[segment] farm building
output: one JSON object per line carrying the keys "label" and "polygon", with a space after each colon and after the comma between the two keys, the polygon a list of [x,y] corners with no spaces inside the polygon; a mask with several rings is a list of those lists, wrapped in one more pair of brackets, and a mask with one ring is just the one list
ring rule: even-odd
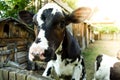
{"label": "farm building", "polygon": [[6,18],[4,19],[0,19],[0,60],[1,64],[3,61],[3,63],[7,61],[13,61],[19,63],[21,66],[26,67],[27,65],[26,66],[27,62],[27,54],[29,46],[34,39],[35,38],[34,33],[34,31],[26,26],[26,25],[22,23],[18,20],[13,18]]}
{"label": "farm building", "polygon": [[73,34],[79,43],[79,44],[81,47],[83,51],[90,43],[94,41],[93,25],[92,27],[92,25],[85,22],[84,22],[77,24],[73,24],[72,28],[73,30]]}

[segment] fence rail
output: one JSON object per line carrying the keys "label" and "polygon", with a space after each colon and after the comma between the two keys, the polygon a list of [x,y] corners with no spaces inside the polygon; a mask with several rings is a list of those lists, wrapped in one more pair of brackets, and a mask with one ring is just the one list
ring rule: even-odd
{"label": "fence rail", "polygon": [[0,80],[53,80],[48,78],[42,76],[38,73],[31,71],[23,70],[15,68],[10,67],[6,67],[4,68],[0,68]]}

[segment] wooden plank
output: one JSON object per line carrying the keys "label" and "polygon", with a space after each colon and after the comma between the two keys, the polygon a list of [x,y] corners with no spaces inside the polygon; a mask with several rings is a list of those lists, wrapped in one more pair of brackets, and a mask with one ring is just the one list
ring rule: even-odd
{"label": "wooden plank", "polygon": [[1,46],[0,44],[0,51],[5,50],[7,50],[7,46]]}
{"label": "wooden plank", "polygon": [[12,71],[10,71],[9,74],[9,80],[16,80],[16,72]]}
{"label": "wooden plank", "polygon": [[20,64],[20,67],[24,69],[27,68],[27,64],[28,66],[27,62],[23,62],[25,63]]}
{"label": "wooden plank", "polygon": [[[27,70],[23,70],[15,68],[9,67],[4,68],[0,69],[0,80],[48,80],[52,80],[52,79],[41,76],[40,73],[28,71]],[[9,78],[10,79],[8,79],[8,78]]]}
{"label": "wooden plank", "polygon": [[7,49],[15,49],[16,45],[15,43],[8,43],[7,45]]}
{"label": "wooden plank", "polygon": [[28,75],[27,78],[27,80],[37,80],[35,79],[30,75]]}
{"label": "wooden plank", "polygon": [[27,49],[26,45],[21,45],[23,46],[17,46],[17,50],[18,52],[22,51],[26,51]]}
{"label": "wooden plank", "polygon": [[0,55],[5,55],[9,54],[13,52],[13,50],[3,50],[5,51],[0,51]]}
{"label": "wooden plank", "polygon": [[17,60],[19,64],[21,64],[28,61],[27,57],[26,56],[24,57],[18,58]]}
{"label": "wooden plank", "polygon": [[23,73],[17,73],[16,76],[16,80],[26,80],[27,75]]}
{"label": "wooden plank", "polygon": [[26,70],[21,70],[17,73],[16,78],[17,76],[17,80],[27,80],[27,75],[30,75],[30,72]]}
{"label": "wooden plank", "polygon": [[9,71],[5,69],[1,69],[3,70],[2,75],[3,73],[3,80],[9,80],[9,74],[8,76],[9,72]]}
{"label": "wooden plank", "polygon": [[[0,60],[0,68],[4,67],[3,66],[3,63],[5,63]],[[1,60],[1,55],[0,58]]]}
{"label": "wooden plank", "polygon": [[23,41],[18,41],[16,42],[17,46],[24,45],[28,44],[27,43],[24,39]]}
{"label": "wooden plank", "polygon": [[0,68],[0,80],[3,80],[2,68],[1,70]]}
{"label": "wooden plank", "polygon": [[20,69],[9,67],[4,67],[6,68],[2,68],[7,71],[8,71],[8,75],[9,77],[7,78],[10,78],[5,80],[16,80],[16,74],[19,70]]}
{"label": "wooden plank", "polygon": [[28,75],[27,78],[27,80],[52,80],[54,79],[47,78],[40,75]]}
{"label": "wooden plank", "polygon": [[5,61],[7,57],[5,55],[1,56],[0,54],[0,62],[4,62]]}
{"label": "wooden plank", "polygon": [[71,13],[73,10],[67,5],[60,0],[52,0],[56,3],[61,7],[68,13]]}
{"label": "wooden plank", "polygon": [[21,58],[27,56],[27,52],[23,51],[19,52],[17,52],[16,55],[17,58]]}
{"label": "wooden plank", "polygon": [[3,47],[8,45],[8,43],[12,44],[10,43],[16,43],[14,44],[18,46],[19,45],[26,45],[27,44],[27,40],[24,38],[25,39],[21,38],[8,38],[10,39],[6,38],[2,38],[1,41],[0,47]]}

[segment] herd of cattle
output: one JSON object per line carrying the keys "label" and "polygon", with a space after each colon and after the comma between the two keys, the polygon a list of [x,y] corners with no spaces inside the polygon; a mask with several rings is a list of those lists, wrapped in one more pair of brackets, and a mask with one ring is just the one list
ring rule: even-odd
{"label": "herd of cattle", "polygon": [[[47,66],[43,74],[43,76],[49,77],[52,78],[52,71],[54,70],[57,75],[60,79],[61,80],[86,80],[86,72],[85,68],[84,59],[82,55],[81,54],[81,49],[78,43],[75,39],[70,33],[67,29],[66,26],[71,23],[78,23],[82,22],[88,17],[91,12],[91,9],[84,7],[79,8],[75,10],[71,13],[70,14],[66,14],[57,4],[53,3],[48,3],[38,11],[38,13],[34,15],[27,11],[22,11],[19,13],[22,20],[26,22],[27,23],[33,23],[36,25],[37,29],[37,35],[35,40],[32,44],[29,50],[29,60],[32,61],[43,61],[48,62],[47,65]],[[92,80],[120,80],[120,67],[119,54],[117,57],[113,58],[103,54],[99,55],[98,55],[95,62],[95,70],[94,79]]]}

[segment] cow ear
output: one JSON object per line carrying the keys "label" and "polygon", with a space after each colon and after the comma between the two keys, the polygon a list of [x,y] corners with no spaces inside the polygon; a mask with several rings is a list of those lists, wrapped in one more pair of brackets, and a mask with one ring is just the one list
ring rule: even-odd
{"label": "cow ear", "polygon": [[70,23],[78,23],[82,22],[89,17],[91,13],[91,9],[87,7],[81,7],[77,9],[72,12],[68,17],[69,18],[67,18]]}
{"label": "cow ear", "polygon": [[19,18],[25,23],[29,25],[33,23],[32,22],[34,14],[24,10],[25,11],[20,11],[19,14]]}

